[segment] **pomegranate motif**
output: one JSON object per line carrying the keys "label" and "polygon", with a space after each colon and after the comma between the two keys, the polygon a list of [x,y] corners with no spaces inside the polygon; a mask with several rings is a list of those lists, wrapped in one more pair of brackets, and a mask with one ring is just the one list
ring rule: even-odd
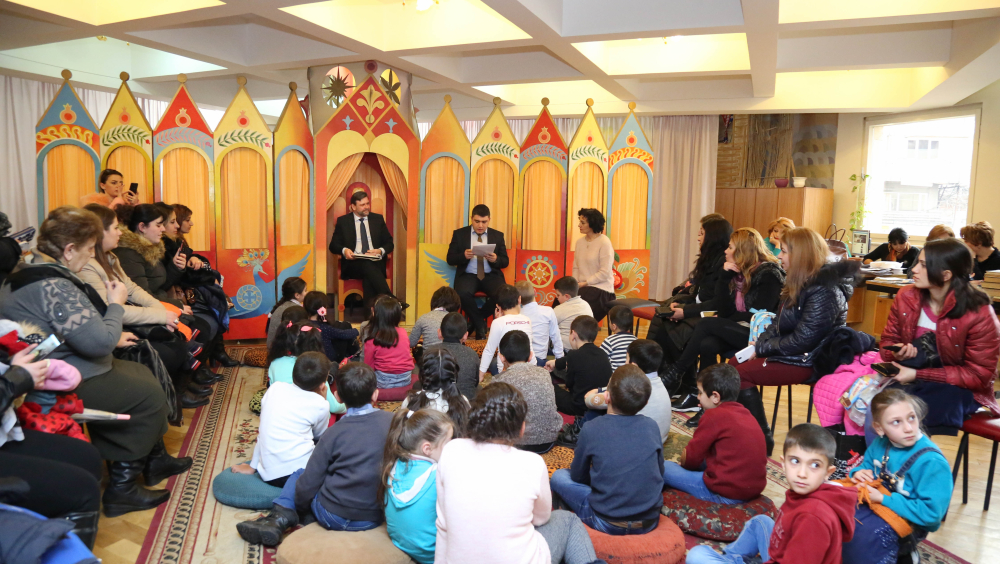
{"label": "pomegranate motif", "polygon": [[123,108],[121,113],[119,116],[119,122],[122,124],[126,124],[130,123],[131,117],[130,115],[125,108]]}
{"label": "pomegranate motif", "polygon": [[63,123],[67,124],[71,124],[75,122],[77,116],[70,104],[65,104],[62,111],[60,113],[60,119]]}

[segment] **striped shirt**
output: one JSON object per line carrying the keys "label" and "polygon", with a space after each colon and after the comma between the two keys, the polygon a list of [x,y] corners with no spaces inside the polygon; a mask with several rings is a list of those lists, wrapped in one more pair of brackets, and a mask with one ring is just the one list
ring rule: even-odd
{"label": "striped shirt", "polygon": [[601,345],[601,349],[608,355],[611,365],[613,371],[619,367],[627,363],[627,348],[636,338],[633,334],[626,332],[620,332],[605,338]]}

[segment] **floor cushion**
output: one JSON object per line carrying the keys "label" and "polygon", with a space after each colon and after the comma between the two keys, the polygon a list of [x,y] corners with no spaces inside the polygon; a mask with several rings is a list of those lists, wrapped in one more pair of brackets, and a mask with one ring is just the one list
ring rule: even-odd
{"label": "floor cushion", "polygon": [[238,508],[262,510],[269,509],[273,506],[273,500],[281,494],[281,488],[266,484],[258,473],[250,475],[231,472],[231,468],[227,468],[214,478],[212,486],[214,496],[219,503]]}
{"label": "floor cushion", "polygon": [[661,515],[657,528],[650,532],[642,535],[613,536],[586,527],[598,558],[604,560],[609,564],[676,564],[684,562],[686,550],[684,536],[681,530],[666,516]]}
{"label": "floor cushion", "polygon": [[686,493],[668,488],[663,495],[664,502],[661,513],[671,519],[686,533],[702,538],[728,542],[736,540],[746,524],[752,517],[763,514],[775,519],[777,511],[772,501],[764,495],[742,504],[728,505],[700,500]]}
{"label": "floor cushion", "polygon": [[378,400],[387,402],[394,401],[402,401],[407,395],[414,385],[419,379],[419,375],[414,371],[412,375],[410,384],[406,386],[402,386],[394,388],[378,388]]}
{"label": "floor cushion", "polygon": [[267,352],[266,347],[254,347],[253,349],[247,350],[242,361],[243,365],[256,367],[266,367]]}
{"label": "floor cushion", "polygon": [[327,531],[316,522],[294,532],[284,539],[277,549],[276,560],[277,564],[313,564],[319,562],[333,562],[377,564],[412,564],[413,560],[391,543],[385,524],[369,531],[357,532]]}

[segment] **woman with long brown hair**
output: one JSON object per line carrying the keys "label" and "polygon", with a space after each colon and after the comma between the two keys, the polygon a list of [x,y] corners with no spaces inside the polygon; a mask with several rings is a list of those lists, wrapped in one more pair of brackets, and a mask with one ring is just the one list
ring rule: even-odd
{"label": "woman with long brown hair", "polygon": [[[665,371],[662,378],[671,383],[681,379],[680,398],[674,402],[674,409],[680,411],[699,411],[694,371],[700,356],[700,370],[716,364],[718,356],[727,351],[745,349],[750,333],[749,322],[755,311],[776,312],[785,279],[785,274],[776,258],[770,252],[760,234],[754,228],[740,228],[733,233],[725,253],[725,262],[715,290],[717,308],[715,317],[702,318],[695,326],[694,333],[676,362]],[[696,425],[699,417],[694,416],[691,427]]]}
{"label": "woman with long brown hair", "polygon": [[828,262],[830,253],[827,243],[819,234],[808,228],[800,227],[785,231],[781,240],[781,253],[779,257],[786,274],[784,286],[781,293],[780,310],[772,323],[756,342],[753,357],[740,364],[736,359],[729,360],[741,375],[741,390],[738,400],[755,416],[765,436],[770,456],[774,444],[772,433],[766,418],[758,385],[775,386],[803,383],[811,377],[814,352],[833,329],[845,325],[848,303],[853,293],[860,262],[854,261]]}

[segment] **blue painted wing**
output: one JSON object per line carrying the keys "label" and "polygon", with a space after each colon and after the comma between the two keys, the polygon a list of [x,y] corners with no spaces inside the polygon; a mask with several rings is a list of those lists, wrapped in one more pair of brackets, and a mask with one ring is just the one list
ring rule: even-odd
{"label": "blue painted wing", "polygon": [[444,260],[426,251],[425,252],[431,266],[432,270],[448,283],[449,286],[454,286],[454,281],[456,274],[456,268],[450,265]]}
{"label": "blue painted wing", "polygon": [[308,260],[311,254],[311,249],[300,261],[280,272],[277,279],[276,287],[279,292],[284,282],[287,278],[301,276],[308,262]]}

